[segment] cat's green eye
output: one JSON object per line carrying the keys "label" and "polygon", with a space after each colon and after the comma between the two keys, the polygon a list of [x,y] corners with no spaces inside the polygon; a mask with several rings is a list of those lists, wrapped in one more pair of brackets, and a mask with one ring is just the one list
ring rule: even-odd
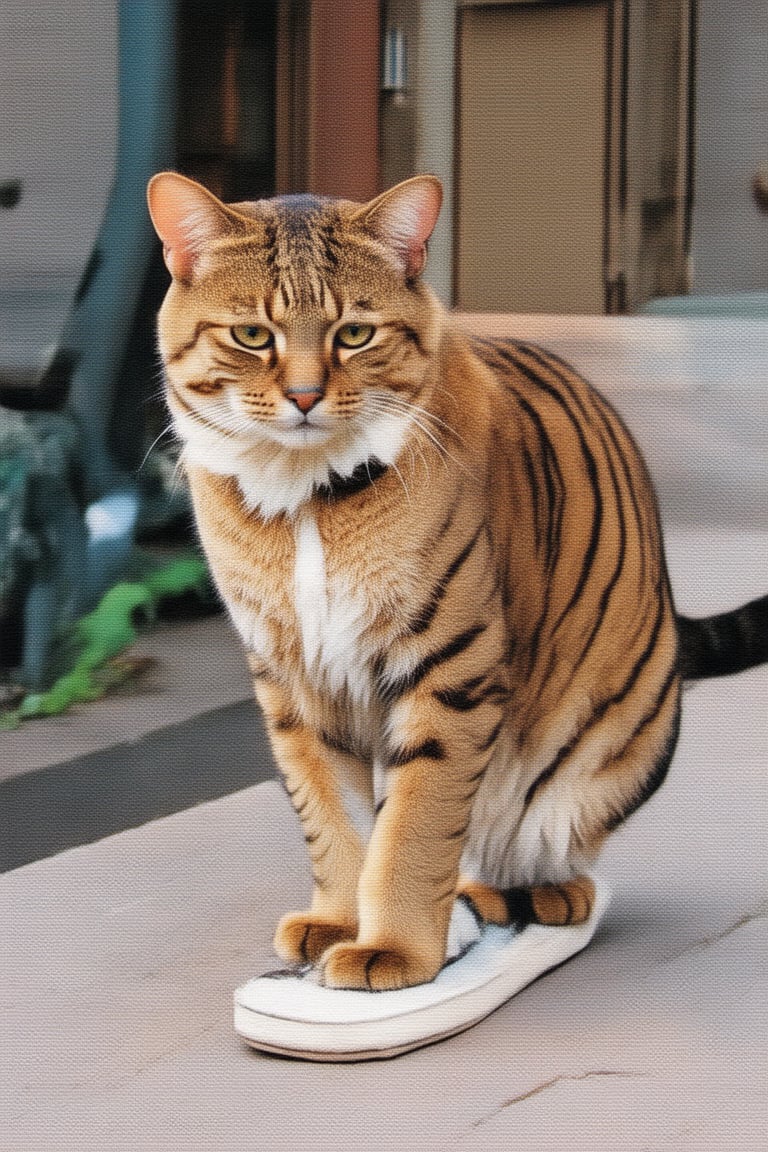
{"label": "cat's green eye", "polygon": [[373,325],[350,323],[339,328],[335,335],[335,343],[342,348],[355,349],[360,348],[368,344],[374,335],[375,329]]}
{"label": "cat's green eye", "polygon": [[238,325],[231,328],[232,335],[236,342],[246,348],[256,350],[263,350],[271,347],[274,341],[273,334],[270,329],[262,325]]}

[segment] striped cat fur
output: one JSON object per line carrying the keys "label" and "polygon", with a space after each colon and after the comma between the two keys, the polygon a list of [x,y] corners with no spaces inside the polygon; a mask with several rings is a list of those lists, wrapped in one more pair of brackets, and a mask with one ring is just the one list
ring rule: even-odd
{"label": "striped cat fur", "polygon": [[314,879],[311,908],[283,917],[274,942],[283,959],[315,962],[326,985],[386,990],[427,981],[442,967],[453,902],[462,897],[487,921],[571,924],[587,918],[594,898],[589,871],[607,835],[661,784],[676,742],[682,676],[732,671],[768,657],[766,599],[715,622],[677,621],[671,598],[654,492],[631,435],[605,400],[560,359],[523,341],[470,339],[459,331],[419,277],[442,197],[437,179],[416,176],[365,205],[307,195],[225,205],[198,184],[172,172],[151,181],[148,202],[173,280],[159,315],[159,340],[173,425],[181,441],[200,536],[219,589],[244,644],[277,763],[304,831]]}

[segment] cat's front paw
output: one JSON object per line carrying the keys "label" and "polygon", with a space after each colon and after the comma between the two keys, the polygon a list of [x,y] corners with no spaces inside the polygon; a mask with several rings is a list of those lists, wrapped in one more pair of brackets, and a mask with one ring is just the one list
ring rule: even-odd
{"label": "cat's front paw", "polygon": [[335,921],[310,912],[286,914],[279,922],[273,942],[276,951],[281,958],[292,963],[315,963],[329,947],[340,941],[353,940],[357,933],[357,925],[350,921]]}
{"label": "cat's front paw", "polygon": [[320,968],[320,980],[326,987],[375,991],[394,990],[428,982],[434,978],[440,967],[440,963],[431,963],[415,955],[408,954],[404,950],[343,942],[332,946],[323,958]]}

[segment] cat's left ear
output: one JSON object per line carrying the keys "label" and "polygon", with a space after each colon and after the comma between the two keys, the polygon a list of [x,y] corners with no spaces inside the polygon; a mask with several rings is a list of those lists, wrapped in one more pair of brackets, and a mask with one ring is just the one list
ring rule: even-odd
{"label": "cat's left ear", "polygon": [[155,229],[163,243],[164,260],[174,279],[186,282],[193,280],[208,247],[214,239],[231,231],[233,215],[221,201],[197,182],[174,172],[161,172],[150,179],[147,191],[148,207]]}
{"label": "cat's left ear", "polygon": [[438,219],[443,197],[442,186],[436,176],[424,175],[406,180],[387,191],[363,207],[354,218],[390,248],[398,259],[408,279],[415,277],[422,271],[426,261],[426,245]]}

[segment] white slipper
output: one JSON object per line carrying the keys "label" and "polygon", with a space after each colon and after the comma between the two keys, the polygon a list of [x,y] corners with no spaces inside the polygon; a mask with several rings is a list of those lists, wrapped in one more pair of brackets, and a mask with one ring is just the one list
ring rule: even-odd
{"label": "white slipper", "polygon": [[310,967],[271,973],[252,979],[234,993],[234,1030],[251,1046],[269,1052],[317,1061],[348,1061],[391,1057],[461,1032],[476,1023],[545,972],[587,946],[610,900],[606,886],[598,884],[593,912],[588,921],[573,927],[548,927],[532,924],[520,931],[490,925],[474,931],[475,942],[467,944],[467,921],[457,923],[452,946],[460,951],[430,983],[393,991],[376,992],[332,989],[319,985]]}

